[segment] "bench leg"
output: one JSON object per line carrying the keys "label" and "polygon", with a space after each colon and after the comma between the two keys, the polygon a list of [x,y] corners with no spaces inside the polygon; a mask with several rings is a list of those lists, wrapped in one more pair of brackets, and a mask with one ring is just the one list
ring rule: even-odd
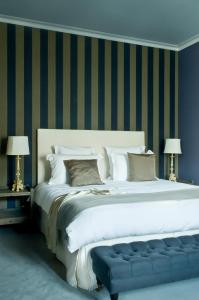
{"label": "bench leg", "polygon": [[110,296],[111,300],[118,300],[118,295],[119,297],[118,293],[114,294],[110,294]]}
{"label": "bench leg", "polygon": [[96,289],[97,293],[98,292],[102,289],[103,286],[100,280],[97,278],[97,285],[98,285]]}

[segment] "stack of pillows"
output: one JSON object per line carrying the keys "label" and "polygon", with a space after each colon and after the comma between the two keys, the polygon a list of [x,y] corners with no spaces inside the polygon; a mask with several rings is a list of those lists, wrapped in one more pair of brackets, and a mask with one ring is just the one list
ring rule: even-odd
{"label": "stack of pillows", "polygon": [[[89,147],[74,147],[54,146],[55,154],[51,154],[47,155],[47,160],[49,161],[51,170],[51,177],[48,183],[52,185],[61,184],[69,184],[73,186],[97,185],[102,184],[107,177],[115,181],[147,181],[156,180],[155,154],[149,150],[146,154],[145,151],[145,146],[119,147],[105,147],[105,155],[96,154],[95,148]],[[108,158],[108,165],[106,162],[106,155]]]}

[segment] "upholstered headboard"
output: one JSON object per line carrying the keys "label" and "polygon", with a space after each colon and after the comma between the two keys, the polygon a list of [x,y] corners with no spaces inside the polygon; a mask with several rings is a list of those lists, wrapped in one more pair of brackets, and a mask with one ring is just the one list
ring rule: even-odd
{"label": "upholstered headboard", "polygon": [[37,154],[37,184],[48,180],[50,174],[50,170],[48,161],[46,161],[46,155],[53,152],[53,145],[72,146],[90,146],[95,147],[97,153],[104,154],[104,146],[119,146],[123,147],[134,146],[141,146],[145,145],[144,131],[115,131],[93,130],[76,130],[54,129],[38,129],[37,136],[37,147],[38,151]]}

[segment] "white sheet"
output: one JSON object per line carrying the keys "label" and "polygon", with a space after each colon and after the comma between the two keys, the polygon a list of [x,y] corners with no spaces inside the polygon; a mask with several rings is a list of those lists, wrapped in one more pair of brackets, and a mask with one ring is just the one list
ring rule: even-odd
{"label": "white sheet", "polygon": [[[196,186],[186,184],[173,182],[166,180],[149,181],[141,182],[116,181],[111,180],[107,180],[104,185],[89,186],[90,187],[103,190],[108,189],[114,190],[115,192],[122,193],[141,193],[156,192],[174,190],[186,189],[195,188],[199,188]],[[71,187],[70,185],[66,184],[54,185],[52,186],[47,183],[40,183],[36,188],[34,192],[34,201],[48,214],[52,203],[55,198],[66,193],[76,190],[83,190],[88,189],[88,186],[80,187]]]}

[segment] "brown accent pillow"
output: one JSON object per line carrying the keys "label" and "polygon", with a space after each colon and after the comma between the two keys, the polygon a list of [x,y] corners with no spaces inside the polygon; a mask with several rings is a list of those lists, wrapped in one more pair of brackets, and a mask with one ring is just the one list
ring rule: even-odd
{"label": "brown accent pillow", "polygon": [[64,162],[68,170],[70,181],[71,186],[76,186],[95,185],[99,185],[104,183],[101,181],[99,173],[96,159],[92,159],[90,160],[65,160]]}
{"label": "brown accent pillow", "polygon": [[153,181],[157,180],[156,175],[156,167],[155,162],[156,158],[155,154],[138,154],[128,153],[129,170],[128,179],[130,181]]}

